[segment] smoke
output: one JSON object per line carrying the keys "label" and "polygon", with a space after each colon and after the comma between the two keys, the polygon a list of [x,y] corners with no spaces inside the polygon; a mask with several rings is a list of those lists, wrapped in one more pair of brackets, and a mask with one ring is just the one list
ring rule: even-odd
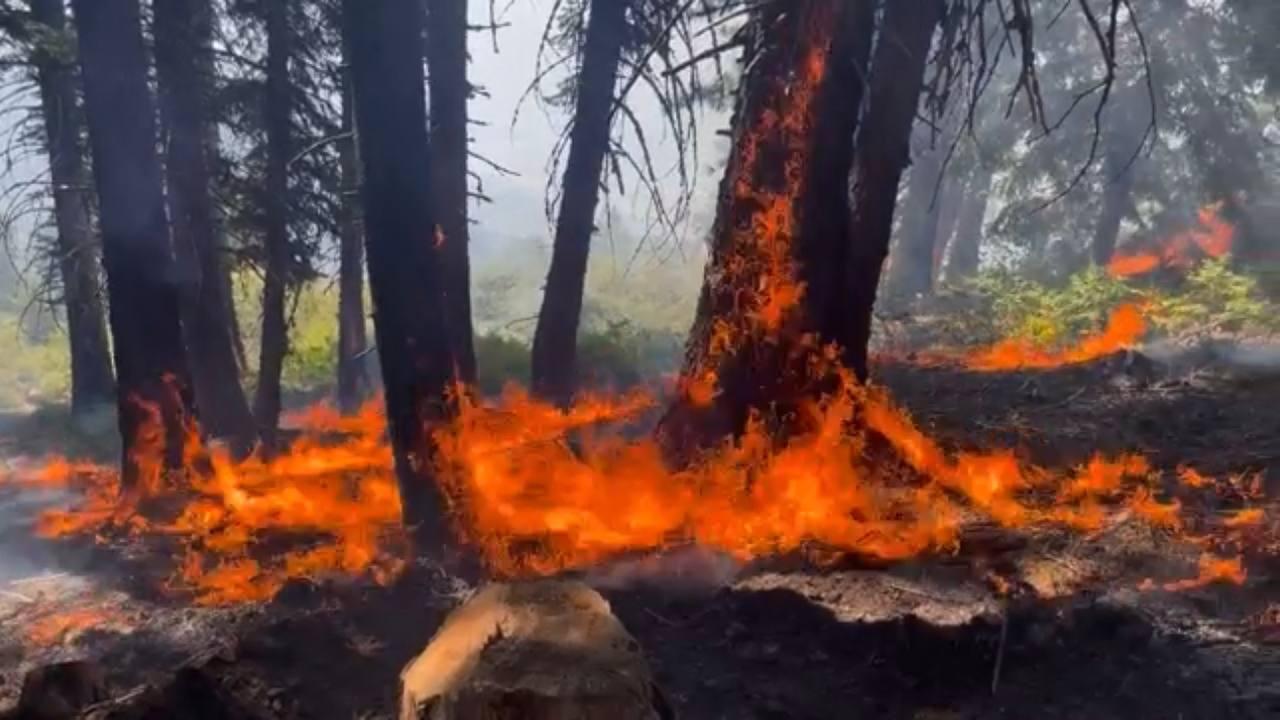
{"label": "smoke", "polygon": [[745,570],[745,566],[729,555],[706,547],[691,545],[647,555],[613,561],[587,571],[582,579],[588,585],[599,590],[620,590],[643,589],[657,590],[670,595],[693,597],[710,595],[736,582]]}
{"label": "smoke", "polygon": [[1141,352],[1149,359],[1164,367],[1169,374],[1176,377],[1198,372],[1212,372],[1242,378],[1262,378],[1280,375],[1280,343],[1258,340],[1242,340],[1227,338],[1203,338],[1191,344],[1169,340],[1157,341],[1144,346]]}

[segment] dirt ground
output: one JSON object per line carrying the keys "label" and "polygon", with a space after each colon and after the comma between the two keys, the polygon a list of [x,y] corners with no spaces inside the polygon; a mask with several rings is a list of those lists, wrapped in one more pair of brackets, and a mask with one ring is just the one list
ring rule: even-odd
{"label": "dirt ground", "polygon": [[[1244,586],[1215,586],[1180,592],[1139,589],[1141,582],[1194,576],[1195,553],[1148,529],[1125,525],[1087,542],[1064,535],[1035,537],[1008,548],[989,542],[968,543],[956,555],[887,568],[845,566],[819,571],[774,563],[743,569],[709,554],[691,551],[590,573],[649,657],[662,688],[681,718],[898,718],[925,720],[984,718],[1280,718],[1280,559],[1266,552],[1245,558],[1249,576]],[[420,566],[387,589],[359,583],[291,584],[269,605],[228,609],[183,608],[157,594],[147,568],[100,549],[35,543],[24,534],[15,498],[1,499],[13,513],[0,544],[40,565],[0,579],[0,708],[15,702],[23,671],[52,661],[91,657],[105,669],[114,694],[135,698],[107,717],[392,718],[399,670],[425,645],[443,617],[467,589]],[[1042,373],[977,374],[890,362],[877,375],[922,424],[952,448],[1015,446],[1040,463],[1080,464],[1096,451],[1142,451],[1163,469],[1188,463],[1207,474],[1263,472],[1280,491],[1280,375],[1229,376],[1220,369],[1167,370],[1137,357],[1120,356],[1087,366]],[[999,594],[986,579],[993,568],[1036,592]],[[654,568],[682,570],[683,580],[654,583]],[[148,682],[168,691],[145,694]],[[76,608],[97,616],[76,620]]]}

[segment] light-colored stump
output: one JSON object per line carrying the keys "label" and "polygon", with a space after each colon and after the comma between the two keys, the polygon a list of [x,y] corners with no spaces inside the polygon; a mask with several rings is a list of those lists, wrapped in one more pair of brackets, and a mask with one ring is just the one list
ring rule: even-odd
{"label": "light-colored stump", "polygon": [[402,673],[401,720],[669,720],[673,715],[654,683],[639,646],[612,613],[606,599],[580,582],[548,581],[489,585],[452,613],[422,654],[408,664]]}

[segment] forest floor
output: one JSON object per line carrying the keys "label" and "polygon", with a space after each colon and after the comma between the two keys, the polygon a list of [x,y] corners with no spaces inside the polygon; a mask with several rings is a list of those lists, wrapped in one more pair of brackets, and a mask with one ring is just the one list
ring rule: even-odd
{"label": "forest floor", "polygon": [[[619,565],[591,575],[648,655],[660,684],[680,718],[900,718],[916,720],[987,718],[1280,718],[1280,555],[1245,556],[1246,583],[1166,592],[1160,582],[1194,576],[1197,552],[1134,522],[1089,539],[1043,533],[1009,547],[963,546],[958,554],[884,568],[846,566],[818,571],[783,566],[738,568],[707,552],[676,552],[663,561],[702,583],[645,583],[647,564]],[[0,610],[0,709],[15,702],[24,671],[55,661],[90,657],[105,669],[113,692],[141,698],[113,717],[394,718],[398,672],[425,644],[464,590],[424,568],[413,568],[393,586],[291,583],[271,604],[222,609],[177,605],[156,591],[148,568],[82,544],[33,541],[26,526],[35,508],[58,497],[0,496]],[[1050,372],[985,374],[888,362],[877,374],[922,426],[952,449],[1010,447],[1044,465],[1080,465],[1096,452],[1143,452],[1161,469],[1189,464],[1206,474],[1265,473],[1273,498],[1280,492],[1280,372],[1231,376],[1220,369],[1184,368],[1173,375],[1135,355]],[[1009,598],[985,580],[986,570],[996,566],[1036,592]],[[37,450],[14,440],[10,456]],[[168,689],[139,696],[148,683]],[[1152,577],[1157,589],[1139,589]]]}

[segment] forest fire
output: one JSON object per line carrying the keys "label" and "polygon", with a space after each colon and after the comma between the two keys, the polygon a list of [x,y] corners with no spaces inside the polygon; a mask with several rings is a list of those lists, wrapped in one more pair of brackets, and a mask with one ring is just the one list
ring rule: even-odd
{"label": "forest fire", "polygon": [[1220,258],[1231,252],[1236,232],[1233,225],[1221,217],[1222,203],[1217,203],[1201,209],[1198,214],[1200,227],[1184,230],[1161,240],[1153,247],[1118,251],[1106,267],[1112,277],[1123,278],[1143,275],[1162,268],[1186,270],[1203,258]]}

